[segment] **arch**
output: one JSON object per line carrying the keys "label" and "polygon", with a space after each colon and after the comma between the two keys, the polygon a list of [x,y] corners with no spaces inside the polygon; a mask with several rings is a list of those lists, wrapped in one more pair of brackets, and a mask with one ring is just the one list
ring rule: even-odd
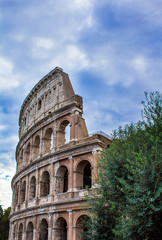
{"label": "arch", "polygon": [[56,193],[63,193],[68,191],[68,170],[66,166],[62,166],[57,170],[56,177]]}
{"label": "arch", "polygon": [[40,227],[39,240],[48,240],[48,224],[46,220],[47,219],[42,219],[40,225]]}
{"label": "arch", "polygon": [[50,191],[50,176],[48,171],[44,171],[46,172],[43,172],[41,182],[40,192],[41,190],[40,195],[42,197],[44,197],[48,195]]}
{"label": "arch", "polygon": [[59,130],[59,145],[62,145],[69,142],[71,138],[70,135],[70,122],[68,120],[64,120],[60,125]]}
{"label": "arch", "polygon": [[57,240],[67,240],[67,224],[66,220],[62,217],[61,217],[59,218],[58,218],[55,224],[56,228],[55,226],[56,235],[55,233],[56,239]]}
{"label": "arch", "polygon": [[22,185],[21,191],[20,202],[21,203],[23,203],[25,201],[26,189],[26,181],[24,181]]}
{"label": "arch", "polygon": [[33,228],[33,223],[31,222],[29,222],[27,228],[27,240],[33,240],[33,230],[34,226]]}
{"label": "arch", "polygon": [[22,238],[23,234],[23,224],[21,223],[19,227],[18,236],[18,240],[22,240],[23,236]]}
{"label": "arch", "polygon": [[38,156],[40,148],[40,138],[38,134],[35,138],[34,145],[34,158],[36,158]]}
{"label": "arch", "polygon": [[23,160],[23,149],[21,149],[20,153],[19,157],[20,155],[19,160],[21,163]]}
{"label": "arch", "polygon": [[44,140],[44,152],[48,152],[53,146],[53,132],[52,128],[48,128],[45,133]]}
{"label": "arch", "polygon": [[29,196],[29,200],[33,200],[31,199],[35,198],[36,192],[36,178],[33,176],[30,181],[30,185]]}
{"label": "arch", "polygon": [[26,150],[26,161],[28,162],[30,158],[30,143],[28,143]]}
{"label": "arch", "polygon": [[16,239],[17,229],[17,225],[15,225],[13,229],[13,239]]}
{"label": "arch", "polygon": [[41,108],[42,104],[41,98],[38,102],[38,112]]}
{"label": "arch", "polygon": [[80,162],[77,167],[76,172],[76,186],[78,189],[82,189],[91,188],[92,186],[92,181],[91,177],[92,177],[91,169],[91,165],[89,161],[85,160],[84,160]]}
{"label": "arch", "polygon": [[16,183],[15,185],[14,194],[14,206],[15,208],[18,203],[18,199],[19,187]]}
{"label": "arch", "polygon": [[82,240],[87,239],[85,236],[88,230],[88,225],[87,227],[88,221],[91,221],[91,218],[85,214],[84,214],[80,216],[79,216],[76,222],[76,229],[75,227],[76,231],[76,240]]}

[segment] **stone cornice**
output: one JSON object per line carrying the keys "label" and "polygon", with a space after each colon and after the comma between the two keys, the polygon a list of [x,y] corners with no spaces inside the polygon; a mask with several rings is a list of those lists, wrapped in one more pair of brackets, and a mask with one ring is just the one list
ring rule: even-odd
{"label": "stone cornice", "polygon": [[[67,212],[67,207],[66,205],[70,203],[79,203],[77,202],[83,203],[87,201],[85,196],[81,198],[75,198],[67,199],[62,201],[54,202],[56,201],[47,204],[43,204],[38,206],[35,206],[23,209],[13,213],[10,216],[10,222],[12,219],[13,218],[17,216],[19,220],[21,215],[23,219],[24,218],[23,213],[29,212],[28,213],[27,217],[32,216],[38,215],[42,214],[42,210],[44,215],[45,214],[48,214],[50,209],[48,208],[52,208],[54,210],[49,213],[52,213]],[[65,205],[65,209],[54,209],[54,208],[59,205]],[[76,212],[77,208],[75,206],[73,210],[75,210]],[[41,209],[40,211],[36,211],[36,212],[33,210],[39,210],[37,209]],[[84,207],[84,209],[87,209],[87,207]]]}

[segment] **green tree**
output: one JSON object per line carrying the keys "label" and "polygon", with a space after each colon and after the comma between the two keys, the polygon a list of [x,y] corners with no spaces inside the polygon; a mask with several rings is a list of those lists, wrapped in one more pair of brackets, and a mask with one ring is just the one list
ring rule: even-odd
{"label": "green tree", "polygon": [[0,205],[0,240],[6,240],[8,239],[9,227],[9,217],[11,208],[10,207],[8,208],[3,211],[2,207]]}
{"label": "green tree", "polygon": [[90,206],[92,216],[92,220],[86,239],[106,240],[109,239],[136,239],[143,240],[161,239],[162,233],[162,227],[160,223],[161,206],[160,201],[161,190],[160,175],[161,149],[162,103],[162,98],[159,92],[156,92],[149,95],[145,92],[146,102],[142,102],[144,108],[142,113],[143,121],[140,121],[136,124],[131,124],[119,129],[112,134],[114,139],[111,145],[102,152],[99,162],[100,173],[97,182],[98,186],[89,198],[88,202]]}

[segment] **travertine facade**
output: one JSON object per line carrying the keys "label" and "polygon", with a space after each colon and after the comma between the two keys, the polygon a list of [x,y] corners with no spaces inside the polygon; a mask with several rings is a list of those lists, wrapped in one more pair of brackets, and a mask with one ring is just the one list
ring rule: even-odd
{"label": "travertine facade", "polygon": [[[20,112],[19,125],[19,142],[16,149],[17,171],[12,181],[13,197],[12,209],[10,219],[10,229],[9,240],[71,240],[77,240],[82,239],[81,234],[84,228],[81,220],[87,215],[85,204],[85,195],[89,192],[85,189],[87,185],[91,190],[94,186],[94,179],[97,175],[97,160],[100,150],[112,141],[102,134],[96,134],[89,136],[87,130],[85,122],[82,116],[83,111],[82,104],[82,98],[75,94],[67,74],[60,68],[56,68],[38,82],[38,83],[31,91],[24,101]],[[69,129],[69,136],[67,133]]]}

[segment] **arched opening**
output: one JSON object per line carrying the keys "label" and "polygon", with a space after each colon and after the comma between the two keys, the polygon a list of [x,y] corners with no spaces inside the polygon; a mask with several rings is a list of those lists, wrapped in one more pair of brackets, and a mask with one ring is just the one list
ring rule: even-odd
{"label": "arched opening", "polygon": [[42,175],[41,184],[41,190],[40,188],[41,192],[40,194],[42,198],[43,197],[44,197],[48,195],[50,191],[50,176],[48,172],[49,171],[45,171]]}
{"label": "arched opening", "polygon": [[14,226],[13,235],[13,239],[16,239],[16,235],[17,231],[16,225]]}
{"label": "arched opening", "polygon": [[53,147],[53,132],[52,128],[48,128],[50,129],[47,129],[45,134],[44,141],[44,151],[47,152]]}
{"label": "arched opening", "polygon": [[26,181],[24,181],[22,185],[21,192],[20,204],[21,202],[22,204],[25,200],[26,190]]}
{"label": "arched opening", "polygon": [[23,125],[24,128],[26,125],[26,117],[24,117],[23,122],[22,126]]}
{"label": "arched opening", "polygon": [[70,140],[70,124],[68,120],[64,120],[61,124],[59,130],[59,145],[62,145],[69,142]]}
{"label": "arched opening", "polygon": [[56,231],[56,239],[59,240],[67,240],[67,223],[65,219],[61,217],[56,221],[56,229],[55,227]]}
{"label": "arched opening", "polygon": [[42,101],[40,99],[38,102],[38,110],[40,110],[42,105]]}
{"label": "arched opening", "polygon": [[30,185],[29,196],[29,200],[33,200],[31,199],[35,198],[36,190],[36,178],[34,176],[31,178]]}
{"label": "arched opening", "polygon": [[42,219],[40,226],[39,240],[48,240],[48,224],[46,220],[44,219]]}
{"label": "arched opening", "polygon": [[33,240],[33,223],[31,222],[29,222],[27,228],[27,240]]}
{"label": "arched opening", "polygon": [[26,150],[26,161],[28,162],[30,158],[30,143],[28,143]]}
{"label": "arched opening", "polygon": [[66,126],[65,131],[65,143],[71,142],[70,141],[70,123]]}
{"label": "arched opening", "polygon": [[23,148],[20,152],[20,154],[19,161],[22,162],[23,160]]}
{"label": "arched opening", "polygon": [[91,188],[92,186],[92,180],[91,165],[88,160],[84,160],[80,162],[77,167],[76,174],[76,186],[78,189],[82,189]]}
{"label": "arched opening", "polygon": [[91,222],[90,216],[89,218],[87,215],[82,215],[77,219],[76,226],[76,240],[82,240],[87,239],[87,237],[88,227]]}
{"label": "arched opening", "polygon": [[14,206],[15,208],[18,203],[18,196],[19,188],[16,183],[14,193]]}
{"label": "arched opening", "polygon": [[34,143],[34,158],[36,158],[38,156],[40,148],[40,137],[38,136],[36,136]]}
{"label": "arched opening", "polygon": [[68,191],[68,171],[67,167],[63,166],[61,166],[58,170],[56,176],[56,193],[63,193]]}
{"label": "arched opening", "polygon": [[84,167],[83,174],[83,186],[84,190],[86,188],[91,188],[91,167],[90,163],[86,163],[88,164]]}
{"label": "arched opening", "polygon": [[21,223],[19,227],[18,238],[18,240],[22,240],[23,232],[23,224]]}

